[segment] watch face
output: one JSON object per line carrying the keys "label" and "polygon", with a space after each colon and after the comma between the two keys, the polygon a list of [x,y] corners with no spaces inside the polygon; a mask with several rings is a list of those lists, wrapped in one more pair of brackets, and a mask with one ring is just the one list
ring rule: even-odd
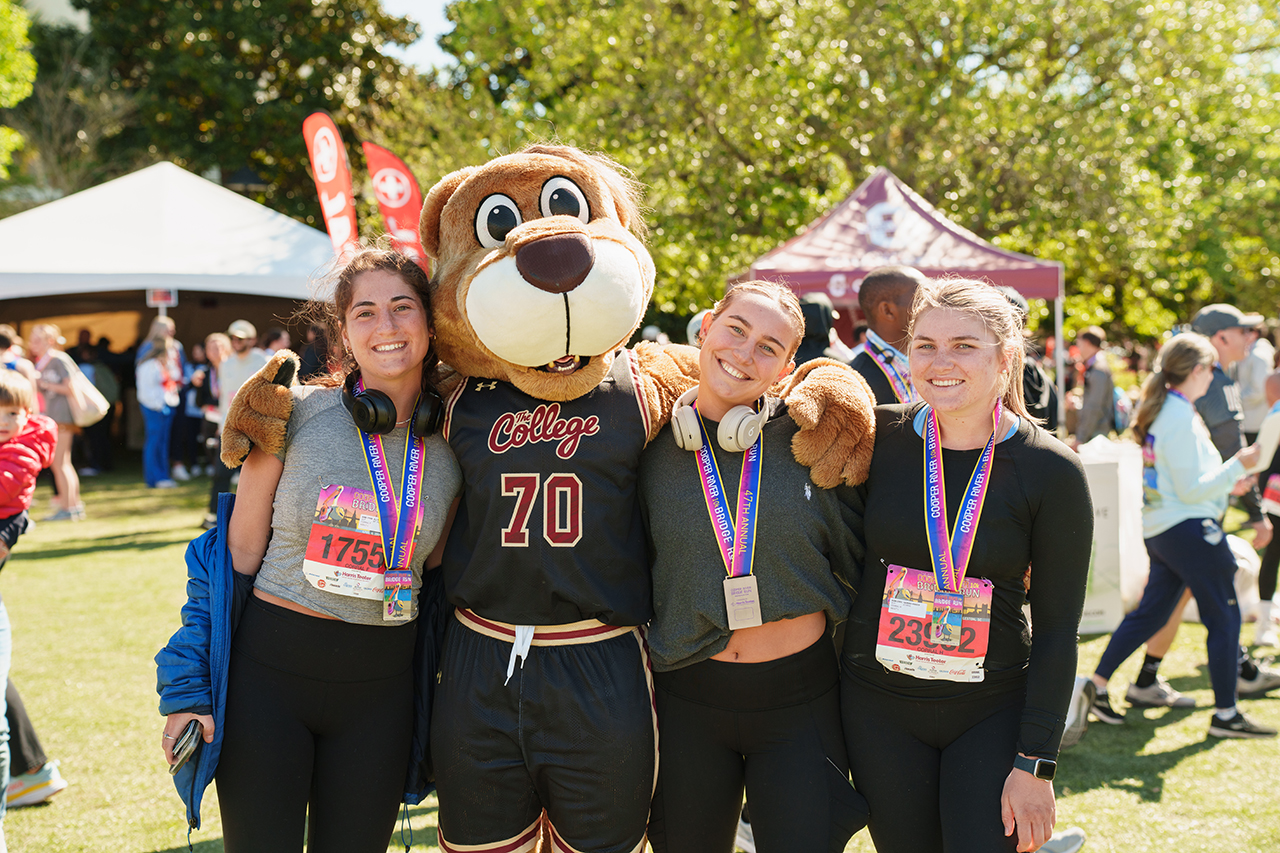
{"label": "watch face", "polygon": [[1035,762],[1035,768],[1034,775],[1038,778],[1044,780],[1052,780],[1056,772],[1056,762],[1051,760],[1044,759],[1040,759]]}

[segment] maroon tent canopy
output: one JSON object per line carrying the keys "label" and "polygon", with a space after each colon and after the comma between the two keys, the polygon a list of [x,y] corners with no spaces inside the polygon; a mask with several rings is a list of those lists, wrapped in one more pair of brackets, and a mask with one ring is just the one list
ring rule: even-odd
{"label": "maroon tent canopy", "polygon": [[801,294],[824,290],[836,304],[854,304],[861,281],[870,270],[887,265],[911,265],[930,277],[950,273],[989,280],[998,285],[1009,285],[1028,298],[1058,299],[1062,294],[1062,265],[996,247],[952,222],[885,168],[881,166],[848,198],[798,236],[753,262],[749,277],[784,282]]}

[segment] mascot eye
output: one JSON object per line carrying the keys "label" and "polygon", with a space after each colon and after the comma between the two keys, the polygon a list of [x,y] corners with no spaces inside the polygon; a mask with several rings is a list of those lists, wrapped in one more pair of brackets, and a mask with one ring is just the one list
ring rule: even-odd
{"label": "mascot eye", "polygon": [[590,210],[586,199],[579,187],[570,180],[562,176],[556,176],[547,181],[542,188],[540,200],[540,209],[545,217],[564,215],[576,218],[585,224],[590,221]]}
{"label": "mascot eye", "polygon": [[510,232],[520,225],[522,221],[518,207],[514,201],[505,195],[495,194],[485,198],[477,211],[475,223],[476,238],[484,248],[495,248],[501,246]]}

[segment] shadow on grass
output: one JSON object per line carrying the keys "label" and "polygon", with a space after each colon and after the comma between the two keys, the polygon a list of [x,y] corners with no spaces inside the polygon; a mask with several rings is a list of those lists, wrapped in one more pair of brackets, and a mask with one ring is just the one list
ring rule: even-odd
{"label": "shadow on grass", "polygon": [[141,551],[154,550],[178,544],[187,544],[201,533],[198,528],[192,534],[153,539],[147,539],[151,534],[130,534],[113,537],[94,538],[90,544],[74,545],[63,548],[42,547],[22,554],[24,562],[33,562],[51,560],[83,555],[87,550],[104,551],[134,550]]}
{"label": "shadow on grass", "polygon": [[[414,850],[424,844],[428,847],[439,847],[438,828],[434,825],[413,831],[411,836],[407,829],[401,835],[399,819],[397,829],[390,840],[389,846],[394,849],[410,841]],[[222,853],[224,846],[222,837],[197,841],[193,841],[192,853]],[[421,805],[408,808],[408,816],[412,818],[427,815],[434,815],[439,811],[436,805]],[[188,847],[184,845],[154,852],[157,853],[188,853]]]}
{"label": "shadow on grass", "polygon": [[196,853],[221,853],[224,849],[223,842],[221,838],[198,841],[193,841],[193,845],[190,849],[185,845],[166,849],[162,851],[156,851],[156,853],[186,853],[190,850]]}
{"label": "shadow on grass", "polygon": [[[1097,788],[1105,788],[1129,792],[1148,802],[1158,802],[1162,799],[1165,774],[1190,757],[1216,746],[1219,740],[1207,737],[1207,727],[1201,739],[1164,752],[1147,752],[1148,745],[1163,728],[1180,724],[1203,708],[1145,708],[1129,707],[1125,712],[1125,723],[1116,727],[1091,721],[1085,740],[1062,755],[1057,781],[1061,790],[1077,793]],[[1211,687],[1206,666],[1201,666],[1196,674],[1169,678],[1170,685],[1183,693]],[[1113,707],[1120,711],[1123,694],[1117,689],[1112,698]],[[1113,689],[1121,686],[1113,681]]]}

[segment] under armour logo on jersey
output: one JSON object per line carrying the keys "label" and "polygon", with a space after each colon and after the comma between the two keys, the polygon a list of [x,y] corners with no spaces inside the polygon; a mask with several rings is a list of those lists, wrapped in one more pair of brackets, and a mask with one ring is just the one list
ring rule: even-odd
{"label": "under armour logo on jersey", "polygon": [[476,391],[491,390],[496,389],[497,381],[491,381],[489,382],[478,382],[476,386]]}

